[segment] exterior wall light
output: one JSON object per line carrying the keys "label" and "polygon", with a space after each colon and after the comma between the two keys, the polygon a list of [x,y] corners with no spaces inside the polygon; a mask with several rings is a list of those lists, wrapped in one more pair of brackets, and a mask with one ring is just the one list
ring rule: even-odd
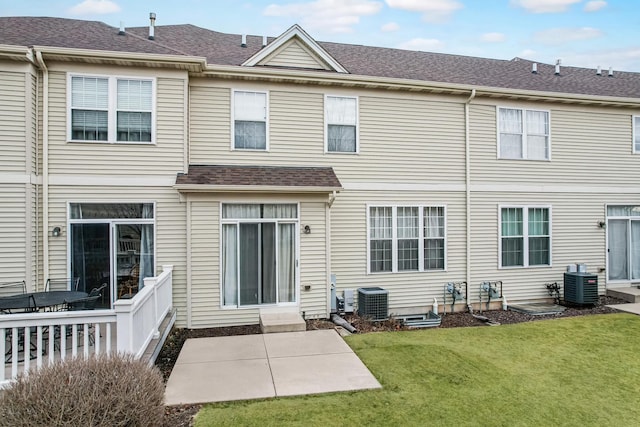
{"label": "exterior wall light", "polygon": [[305,225],[304,228],[304,232],[305,234],[309,234],[311,233],[311,229],[309,225]]}
{"label": "exterior wall light", "polygon": [[604,229],[606,228],[606,222],[604,221],[599,221],[598,223],[598,227]]}
{"label": "exterior wall light", "polygon": [[57,226],[53,228],[52,232],[52,236],[55,237],[59,237],[61,234],[61,228]]}

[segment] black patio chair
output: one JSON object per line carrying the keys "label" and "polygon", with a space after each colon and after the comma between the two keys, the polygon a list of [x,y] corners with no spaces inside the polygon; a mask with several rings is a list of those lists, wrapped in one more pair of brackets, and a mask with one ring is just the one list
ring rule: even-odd
{"label": "black patio chair", "polygon": [[18,293],[18,290],[23,294],[27,293],[26,284],[27,283],[23,280],[24,281],[20,281],[10,282],[0,283],[0,289],[12,288],[16,288],[15,292],[11,290],[12,294],[14,294]]}

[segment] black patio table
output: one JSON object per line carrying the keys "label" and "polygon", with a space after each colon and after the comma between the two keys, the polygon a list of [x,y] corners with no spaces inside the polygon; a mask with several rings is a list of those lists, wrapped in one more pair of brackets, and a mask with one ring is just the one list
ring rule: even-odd
{"label": "black patio table", "polygon": [[16,295],[5,297],[0,297],[0,311],[23,310],[28,311],[30,310],[35,311],[46,308],[60,306],[66,303],[85,298],[89,295],[85,292],[79,291],[49,291],[47,292],[36,292]]}

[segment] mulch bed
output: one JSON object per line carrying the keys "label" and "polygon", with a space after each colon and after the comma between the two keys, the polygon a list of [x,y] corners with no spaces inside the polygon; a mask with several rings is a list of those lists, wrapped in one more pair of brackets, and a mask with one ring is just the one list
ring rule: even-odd
{"label": "mulch bed", "polygon": [[[156,365],[160,370],[166,383],[184,343],[189,338],[193,338],[257,334],[261,333],[259,325],[248,325],[217,328],[195,329],[194,330],[174,328],[168,337],[156,361]],[[503,324],[512,324],[546,319],[610,313],[618,311],[607,307],[606,305],[626,303],[622,300],[603,296],[596,306],[568,307],[562,314],[552,315],[535,316],[510,310],[485,311],[480,313],[491,321]],[[165,408],[164,427],[187,427],[193,425],[193,417],[200,409],[202,405],[179,405]],[[349,322],[361,333],[408,330],[401,322],[393,318],[383,322],[374,322],[353,314],[344,317]],[[448,313],[442,317],[440,328],[467,327],[476,327],[486,325],[466,311],[465,312]],[[307,320],[307,330],[326,329],[331,329],[336,326],[330,321],[326,320]]]}

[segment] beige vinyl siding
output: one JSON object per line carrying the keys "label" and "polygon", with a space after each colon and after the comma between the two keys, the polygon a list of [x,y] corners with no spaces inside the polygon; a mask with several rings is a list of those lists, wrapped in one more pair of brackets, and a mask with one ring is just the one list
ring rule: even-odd
{"label": "beige vinyl siding", "polygon": [[292,40],[260,64],[261,65],[289,67],[301,68],[322,69],[328,70],[329,68],[325,65],[313,55],[298,42],[296,40]]}
{"label": "beige vinyl siding", "polygon": [[[25,219],[25,208],[26,204],[25,185],[15,184],[0,184],[0,271],[2,275],[0,279],[0,283],[25,280],[27,275],[26,256],[27,247],[25,238],[27,231],[27,225]],[[16,293],[16,289],[10,287],[8,290],[0,289],[0,293]]]}
{"label": "beige vinyl siding", "polygon": [[[189,195],[191,223],[191,327],[195,328],[249,324],[259,323],[259,308],[222,308],[220,282],[220,202],[210,195]],[[310,291],[300,290],[300,313],[304,311],[307,318],[324,318],[328,316],[327,305],[327,292],[325,210],[326,202],[302,201],[300,205],[300,229],[309,224],[313,232],[304,235],[299,229],[300,251],[299,263],[300,279],[300,288],[310,284]],[[276,194],[273,201],[281,202]]]}
{"label": "beige vinyl siding", "polygon": [[[326,240],[330,231],[326,226],[326,202],[302,202],[300,206],[300,253],[299,257],[300,285],[300,312],[304,312],[305,318],[325,318],[329,317],[327,292],[328,284]],[[306,234],[302,231],[307,224],[310,228],[312,233]],[[310,290],[305,290],[305,286],[309,286]]]}
{"label": "beige vinyl siding", "polygon": [[[191,84],[191,164],[297,165],[332,166],[342,182],[356,182],[464,183],[464,105],[453,98],[436,98],[426,95],[397,93],[383,97],[372,91],[335,92],[328,88],[324,91],[320,89],[277,85],[251,86],[254,90],[269,90],[269,152],[231,150],[230,90],[234,86],[222,87],[207,79],[194,79]],[[324,153],[324,94],[359,96],[359,154]]]}
{"label": "beige vinyl siding", "polygon": [[[495,105],[472,105],[470,109],[471,135],[471,154],[472,180],[473,184],[504,183],[504,177],[508,175],[510,183],[525,183],[531,185],[543,184],[584,185],[634,186],[640,178],[640,156],[632,154],[632,118],[633,114],[630,110],[602,109],[566,106],[525,104],[522,108],[538,109],[549,111],[550,119],[551,161],[516,160],[498,159],[497,126],[496,118],[497,112]],[[508,104],[509,107],[519,108],[517,104]]]}
{"label": "beige vinyl siding", "polygon": [[[148,175],[174,174],[184,169],[184,148],[186,133],[184,126],[185,110],[185,91],[184,79],[180,78],[159,77],[156,81],[156,144],[102,143],[87,143],[67,142],[67,72],[50,72],[49,84],[50,88],[49,159],[50,174],[94,174],[111,175],[115,174]],[[126,70],[122,70],[122,75],[127,75]],[[153,77],[152,73],[146,77]]]}
{"label": "beige vinyl siding", "polygon": [[155,202],[156,206],[155,217],[155,226],[156,238],[155,246],[156,254],[156,273],[160,273],[163,265],[173,265],[173,304],[178,313],[177,325],[186,326],[186,204],[179,201],[178,195],[172,188],[154,187],[110,187],[106,186],[96,187],[79,185],[71,187],[50,186],[50,194],[49,221],[51,227],[58,226],[62,229],[61,237],[56,238],[49,236],[50,252],[50,277],[67,277],[69,265],[67,247],[69,237],[67,211],[68,203],[75,202],[101,202],[105,203],[126,202],[134,203],[149,202]]}
{"label": "beige vinyl siding", "polygon": [[[435,297],[441,303],[445,282],[465,280],[466,257],[465,244],[465,216],[464,193],[395,192],[397,193],[375,191],[359,192],[347,191],[339,194],[331,209],[331,273],[336,274],[338,295],[345,289],[376,286],[389,290],[389,308],[391,313],[409,310],[414,307],[430,307]],[[367,205],[395,205],[400,206],[423,205],[427,206],[446,205],[446,271],[438,270],[431,270],[420,272],[381,273],[367,274]]]}
{"label": "beige vinyl siding", "polygon": [[[599,293],[604,295],[606,274],[603,270],[606,265],[606,231],[598,226],[598,222],[606,219],[606,204],[640,204],[640,194],[587,194],[565,193],[554,194],[526,193],[475,193],[473,197],[472,214],[472,269],[471,292],[473,301],[477,303],[479,284],[485,280],[503,280],[504,292],[510,302],[547,298],[548,294],[544,285],[549,282],[557,282],[562,286],[563,276],[568,264],[585,263],[589,273],[599,274]],[[529,267],[498,268],[499,261],[498,242],[499,234],[498,213],[499,205],[548,205],[551,209],[552,233],[551,231],[552,246],[551,267],[541,266]]]}
{"label": "beige vinyl siding", "polygon": [[25,173],[27,159],[26,144],[27,132],[32,129],[27,129],[27,124],[32,115],[27,112],[27,107],[25,94],[31,84],[28,74],[24,73],[0,71],[0,118],[0,144],[1,148],[0,163],[0,173]]}

